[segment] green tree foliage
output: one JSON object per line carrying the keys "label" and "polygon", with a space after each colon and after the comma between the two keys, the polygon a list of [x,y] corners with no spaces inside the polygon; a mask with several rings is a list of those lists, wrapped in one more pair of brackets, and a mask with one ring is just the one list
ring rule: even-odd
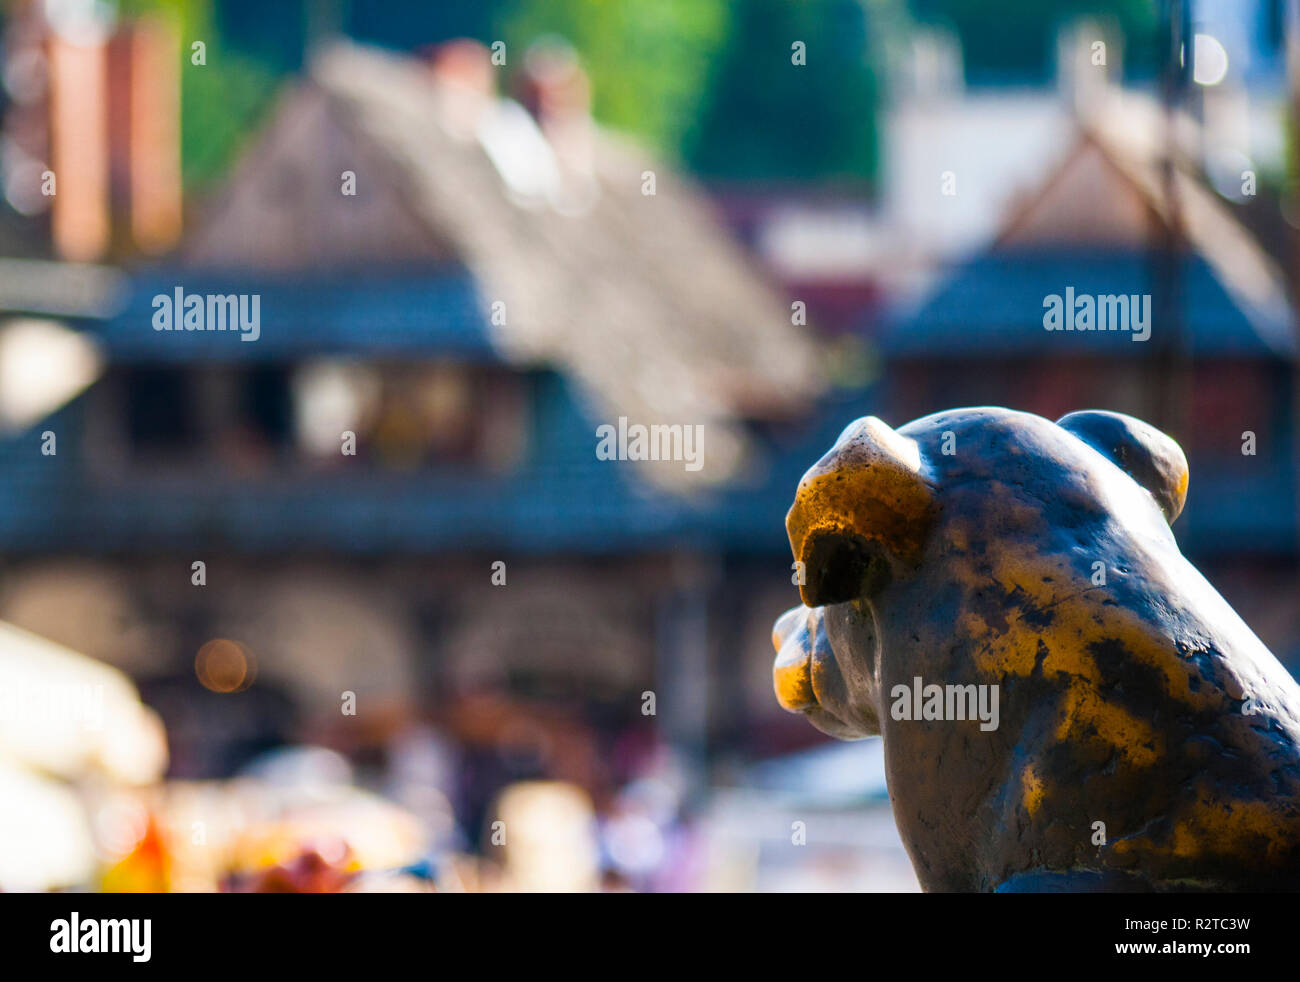
{"label": "green tree foliage", "polygon": [[1126,72],[1150,76],[1158,64],[1159,5],[1151,0],[954,0],[913,0],[913,9],[920,20],[946,24],[954,29],[961,41],[967,81],[976,83],[1005,81],[1040,82],[1051,80],[1055,65],[1055,39],[1057,28],[1069,22],[1085,19],[1118,26],[1124,37]]}
{"label": "green tree foliage", "polygon": [[[355,6],[341,27],[368,41],[412,47],[466,33],[487,44],[504,39],[509,55],[508,74],[519,70],[528,45],[542,37],[556,34],[574,45],[592,81],[594,115],[604,124],[634,136],[665,156],[723,178],[869,178],[875,169],[874,80],[866,55],[863,7],[860,0],[486,0],[475,5],[449,0],[446,7],[429,8],[397,3],[384,15]],[[221,175],[256,128],[293,65],[283,57],[284,33],[311,20],[303,14],[276,18],[274,37],[246,38],[252,6],[237,1],[219,18],[214,0],[120,0],[123,15],[165,12],[177,22],[182,36],[182,159],[186,187],[204,186]],[[807,65],[791,65],[791,44],[798,39],[808,45]],[[205,67],[191,65],[190,45],[198,39],[207,44]],[[224,29],[233,29],[239,37],[223,38]]]}
{"label": "green tree foliage", "polygon": [[[182,173],[186,189],[207,184],[220,177],[247,140],[257,133],[257,126],[285,77],[261,60],[237,53],[222,41],[215,22],[212,0],[122,0],[119,7],[124,17],[149,14],[169,17],[178,28],[180,39]],[[204,66],[192,63],[192,44],[198,40],[206,45]]]}
{"label": "green tree foliage", "polygon": [[595,117],[608,126],[638,136],[644,143],[671,157],[680,156],[681,144],[697,119],[712,65],[726,39],[729,3],[721,0],[505,0],[498,21],[499,38],[506,42],[512,70],[517,70],[528,45],[542,36],[558,35],[574,46],[591,80]]}
{"label": "green tree foliage", "polygon": [[[689,138],[688,160],[701,173],[727,179],[813,179],[852,182],[870,181],[876,173],[876,79],[869,53],[868,21],[863,4],[855,0],[737,0],[731,6],[734,19],[728,43],[708,89],[709,101]],[[792,63],[794,42],[805,44],[806,65]]]}

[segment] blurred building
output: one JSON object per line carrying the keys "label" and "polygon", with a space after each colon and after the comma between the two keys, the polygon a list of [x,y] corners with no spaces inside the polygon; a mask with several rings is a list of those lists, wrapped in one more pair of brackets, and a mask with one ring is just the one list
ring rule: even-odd
{"label": "blurred building", "polygon": [[[1053,418],[1090,406],[1130,413],[1160,426],[1179,439],[1189,458],[1191,480],[1187,508],[1174,527],[1180,542],[1277,653],[1295,669],[1300,667],[1300,617],[1276,599],[1297,591],[1297,500],[1295,398],[1296,322],[1284,272],[1207,183],[1197,162],[1200,127],[1188,117],[1177,117],[1168,143],[1162,112],[1144,97],[1113,91],[1096,107],[1077,116],[1062,160],[1013,204],[990,247],[955,266],[921,302],[898,312],[884,340],[889,418],[908,419],[954,405],[1005,404]],[[1123,296],[1133,318],[1140,302],[1148,303],[1150,337],[1142,342],[1127,326],[1105,330],[1045,330],[1047,299],[1070,296]]]}
{"label": "blurred building", "polygon": [[[131,670],[169,722],[175,774],[209,775],[297,733],[377,751],[418,716],[434,716],[465,750],[465,780],[488,786],[501,777],[561,777],[595,789],[611,786],[658,740],[698,757],[711,739],[763,718],[778,720],[771,741],[817,739],[771,704],[769,631],[773,612],[795,600],[782,520],[800,473],[830,442],[848,410],[822,408],[822,367],[811,340],[714,220],[708,200],[668,166],[595,126],[587,111],[586,79],[563,49],[539,49],[515,98],[499,96],[488,50],[466,41],[413,60],[342,42],[321,52],[302,81],[290,86],[224,186],[194,209],[177,250],[118,272],[7,261],[4,271],[31,296],[8,301],[10,312],[63,313],[98,359],[91,380],[59,406],[14,428],[0,444],[0,549],[7,559],[0,605],[8,617]],[[701,461],[599,460],[597,426],[621,423],[699,428]],[[184,298],[231,297],[229,330],[183,330]],[[53,311],[58,279],[77,272],[113,278],[83,309]],[[256,340],[233,326],[240,296],[259,323]],[[194,663],[201,650],[224,659],[217,681]],[[175,304],[176,330],[155,330],[160,306]],[[340,711],[348,692],[358,701],[355,718]],[[57,453],[41,453],[46,433],[57,439]]]}

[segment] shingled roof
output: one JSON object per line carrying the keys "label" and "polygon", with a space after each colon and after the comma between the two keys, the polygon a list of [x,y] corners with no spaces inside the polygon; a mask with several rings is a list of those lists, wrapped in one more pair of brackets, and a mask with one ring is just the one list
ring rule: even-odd
{"label": "shingled roof", "polygon": [[[1190,252],[1206,265],[1245,321],[1256,345],[1280,355],[1295,349],[1294,320],[1283,273],[1254,236],[1231,211],[1231,207],[1208,186],[1198,171],[1196,149],[1205,140],[1197,122],[1183,112],[1167,117],[1159,105],[1141,94],[1116,90],[1079,121],[1078,145],[1072,159],[1092,148],[1130,184],[1148,213],[1148,224],[1160,229],[1170,228],[1185,241]],[[1070,163],[1068,159],[1024,210],[1010,218],[999,239],[999,245],[1032,246],[1036,240],[1024,233],[1025,219],[1044,201],[1054,183],[1062,183]],[[1162,158],[1171,151],[1170,186],[1167,190]],[[1245,338],[1236,343],[1246,347]]]}
{"label": "shingled roof", "polygon": [[[745,419],[783,416],[803,410],[822,389],[814,345],[719,223],[704,195],[664,163],[592,123],[581,155],[555,145],[519,102],[473,91],[436,74],[427,62],[349,43],[337,43],[315,57],[308,78],[287,92],[265,131],[186,243],[186,262],[209,269],[239,267],[309,274],[337,266],[436,267],[463,263],[477,285],[485,319],[496,301],[504,302],[504,321],[490,327],[493,346],[511,363],[555,367],[577,383],[599,421],[706,424],[708,466],[696,475],[676,467],[654,468],[666,481],[725,478],[746,455]],[[342,169],[356,172],[357,198],[339,195]],[[654,173],[655,194],[642,193],[647,170]]]}
{"label": "shingled roof", "polygon": [[[1133,344],[1126,333],[1049,333],[1042,329],[1043,297],[1073,287],[1078,294],[1157,294],[1155,257],[1164,233],[1171,230],[1185,246],[1177,266],[1181,284],[1180,329],[1188,349],[1199,354],[1292,358],[1296,350],[1294,317],[1281,270],[1249,231],[1198,174],[1191,149],[1200,141],[1195,122],[1183,114],[1172,119],[1172,135],[1160,107],[1138,94],[1115,92],[1092,112],[1078,119],[1075,139],[1059,164],[1011,212],[990,249],[961,266],[918,306],[895,317],[884,347],[895,354],[955,353],[995,357],[1050,347],[1136,357],[1150,355],[1156,348]],[[1162,163],[1167,143],[1173,146],[1173,165],[1169,172],[1176,212],[1171,207]]]}

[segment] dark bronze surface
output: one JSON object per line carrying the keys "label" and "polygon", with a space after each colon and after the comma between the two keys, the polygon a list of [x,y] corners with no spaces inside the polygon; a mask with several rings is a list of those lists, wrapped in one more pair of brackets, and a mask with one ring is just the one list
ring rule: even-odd
{"label": "dark bronze surface", "polygon": [[[1139,420],[1109,412],[1075,412],[1057,422],[996,407],[935,413],[894,431],[872,416],[855,422],[802,480],[786,523],[796,559],[804,564],[803,605],[783,615],[775,627],[775,685],[779,701],[831,735],[848,739],[881,735],[895,820],[926,890],[1300,890],[1300,687],[1221,596],[1180,553],[1170,528],[1188,493],[1187,461],[1174,440]],[[907,718],[919,703],[901,694],[924,685],[997,687],[997,727],[951,711],[968,703],[949,697],[944,718]]]}

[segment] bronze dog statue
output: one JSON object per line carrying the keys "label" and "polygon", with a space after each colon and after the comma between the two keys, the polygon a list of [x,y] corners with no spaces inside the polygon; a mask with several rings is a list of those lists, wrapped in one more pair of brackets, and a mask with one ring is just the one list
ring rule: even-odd
{"label": "bronze dog statue", "polygon": [[776,624],[774,682],[780,704],[840,739],[881,735],[894,816],[923,888],[931,891],[1172,890],[1300,890],[1300,687],[1221,596],[1181,554],[1169,526],[1182,508],[1188,485],[1187,461],[1175,440],[1137,419],[1110,412],[1079,411],[1057,421],[999,408],[969,408],[931,415],[894,431],[873,416],[855,421],[802,480],[786,522],[805,605],[788,612]]}

